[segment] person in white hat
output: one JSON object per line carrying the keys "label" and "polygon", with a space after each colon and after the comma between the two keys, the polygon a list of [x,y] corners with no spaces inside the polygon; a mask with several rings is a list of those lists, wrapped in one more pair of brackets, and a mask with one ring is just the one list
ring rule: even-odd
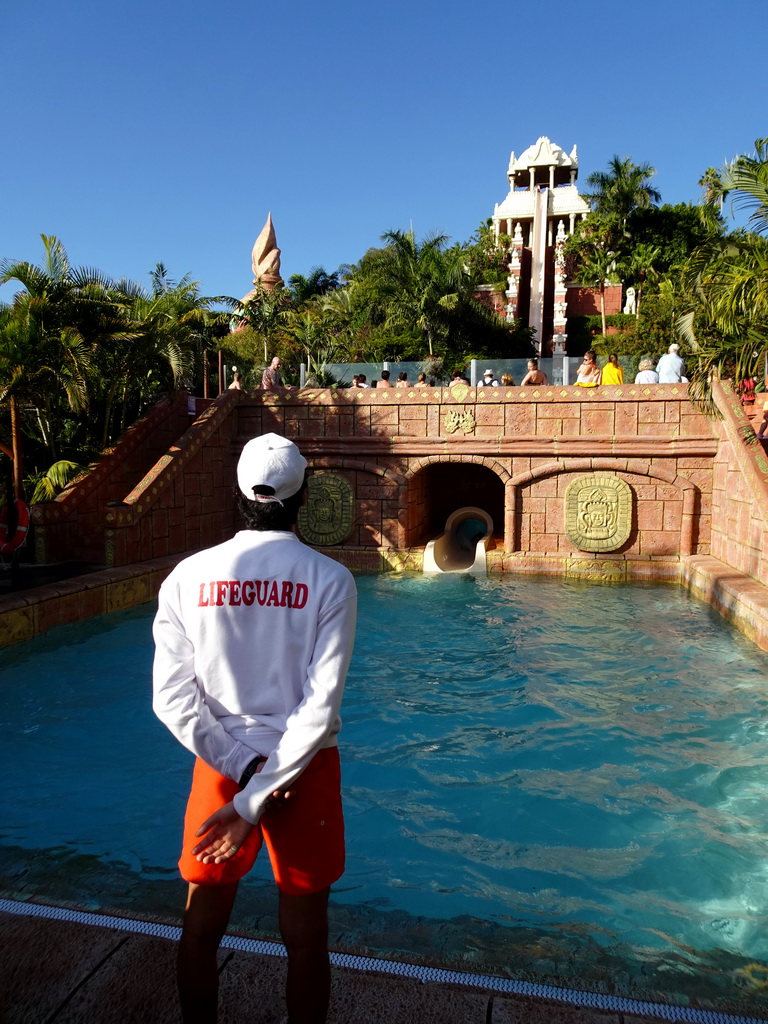
{"label": "person in white hat", "polygon": [[237,466],[239,508],[247,527],[228,541],[184,559],[161,585],[155,622],[154,712],[196,758],[179,868],[189,887],[178,957],[178,985],[184,1024],[216,1022],[218,991],[217,948],[227,926],[240,879],[250,870],[265,839],[279,891],[281,934],[289,956],[286,995],[290,1024],[325,1022],[331,981],[326,938],[328,888],[344,871],[344,844],[337,737],[340,727],[339,709],[354,638],[357,588],[347,568],[303,544],[293,531],[306,488],[306,461],[292,441],[269,433],[246,443]]}
{"label": "person in white hat", "polygon": [[485,369],[483,376],[482,384],[486,386],[497,387],[499,386],[499,382],[494,376],[493,369]]}

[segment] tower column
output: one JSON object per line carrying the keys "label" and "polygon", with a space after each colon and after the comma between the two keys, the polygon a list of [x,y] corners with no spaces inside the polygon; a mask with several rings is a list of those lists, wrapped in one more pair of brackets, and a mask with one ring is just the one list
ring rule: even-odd
{"label": "tower column", "polygon": [[563,220],[559,220],[555,246],[554,308],[552,346],[554,355],[565,355],[567,338],[566,330],[567,316],[567,308],[565,276],[565,262],[564,249],[567,238]]}
{"label": "tower column", "polygon": [[511,322],[518,317],[519,289],[522,264],[523,239],[521,226],[519,221],[516,225],[511,247],[509,267],[508,286],[506,293],[508,301],[505,309],[507,322]]}

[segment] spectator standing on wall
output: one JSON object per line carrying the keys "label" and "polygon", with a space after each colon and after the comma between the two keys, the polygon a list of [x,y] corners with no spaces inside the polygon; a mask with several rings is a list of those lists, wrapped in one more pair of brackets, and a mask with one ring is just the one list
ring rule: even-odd
{"label": "spectator standing on wall", "polygon": [[227,926],[240,879],[250,871],[265,838],[279,891],[279,926],[288,955],[286,994],[290,1022],[320,1024],[326,1020],[331,978],[327,945],[327,906],[329,887],[344,871],[344,843],[337,738],[341,725],[339,709],[354,638],[357,590],[350,572],[340,564],[302,544],[293,531],[306,489],[306,461],[292,441],[269,433],[248,441],[236,466],[241,514],[247,526],[230,540],[183,560],[161,585],[155,622],[154,711],[180,742],[196,756],[179,868],[189,887],[176,973],[184,1023],[216,1024],[218,995],[217,949]]}
{"label": "spectator standing on wall", "polygon": [[282,387],[282,381],[280,373],[281,360],[276,355],[268,367],[263,371],[261,383],[261,389],[267,391],[275,390]]}
{"label": "spectator standing on wall", "polygon": [[539,369],[538,358],[532,358],[528,360],[528,371],[521,382],[520,386],[533,385],[543,385],[547,384],[547,376]]}
{"label": "spectator standing on wall", "polygon": [[673,343],[669,347],[667,354],[663,355],[658,361],[656,369],[659,377],[659,383],[678,383],[684,381],[685,367],[683,359],[680,357],[679,352],[680,347],[677,343]]}
{"label": "spectator standing on wall", "polygon": [[600,383],[604,385],[619,385],[624,383],[624,373],[622,368],[619,364],[617,354],[611,353],[609,356],[608,361],[602,369]]}
{"label": "spectator standing on wall", "polygon": [[659,382],[659,378],[658,374],[653,367],[653,360],[649,357],[645,357],[639,361],[638,372],[635,377],[635,384],[655,384]]}
{"label": "spectator standing on wall", "polygon": [[757,431],[757,437],[761,440],[765,439],[766,432],[768,429],[768,390],[761,395],[762,413],[762,419]]}
{"label": "spectator standing on wall", "polygon": [[578,367],[576,386],[588,388],[595,387],[600,384],[601,377],[601,373],[596,363],[596,354],[593,350],[589,350],[584,354],[582,364]]}
{"label": "spectator standing on wall", "polygon": [[738,389],[741,405],[746,409],[752,408],[756,400],[756,380],[751,375],[742,379],[739,384]]}

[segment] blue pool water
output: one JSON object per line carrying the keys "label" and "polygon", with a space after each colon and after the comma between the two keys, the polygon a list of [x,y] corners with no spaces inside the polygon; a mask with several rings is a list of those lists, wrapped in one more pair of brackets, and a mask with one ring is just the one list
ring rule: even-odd
{"label": "blue pool water", "polygon": [[[707,608],[666,586],[601,587],[572,581],[501,577],[381,575],[361,578],[358,636],[343,711],[342,745],[348,833],[348,870],[333,892],[332,934],[337,946],[633,995],[659,995],[763,1012],[768,969],[767,690],[768,659]],[[62,629],[0,655],[0,720],[11,781],[0,793],[0,883],[5,894],[133,913],[176,914],[181,894],[175,873],[179,823],[188,784],[190,758],[153,717],[150,709],[151,607]],[[248,880],[234,926],[264,934],[275,930],[267,861]]]}

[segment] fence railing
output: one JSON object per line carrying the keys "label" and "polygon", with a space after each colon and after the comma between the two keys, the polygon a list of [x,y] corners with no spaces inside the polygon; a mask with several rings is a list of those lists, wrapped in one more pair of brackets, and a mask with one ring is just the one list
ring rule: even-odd
{"label": "fence railing", "polygon": [[[428,361],[336,363],[325,364],[322,369],[331,375],[342,385],[351,385],[354,375],[365,374],[368,385],[381,378],[382,369],[390,371],[390,382],[394,384],[401,373],[406,373],[409,384],[414,385],[419,374],[424,372],[430,386],[443,386],[449,384],[455,365],[449,362],[437,367],[434,362]],[[511,374],[515,386],[519,385],[528,371],[528,359],[472,360],[466,372],[472,386],[482,383],[484,371],[491,368],[494,379],[500,381],[503,374]],[[548,383],[556,385],[574,383],[582,357],[560,357],[539,359],[539,369],[546,374]],[[300,386],[304,386],[311,377],[305,364],[300,365]]]}

